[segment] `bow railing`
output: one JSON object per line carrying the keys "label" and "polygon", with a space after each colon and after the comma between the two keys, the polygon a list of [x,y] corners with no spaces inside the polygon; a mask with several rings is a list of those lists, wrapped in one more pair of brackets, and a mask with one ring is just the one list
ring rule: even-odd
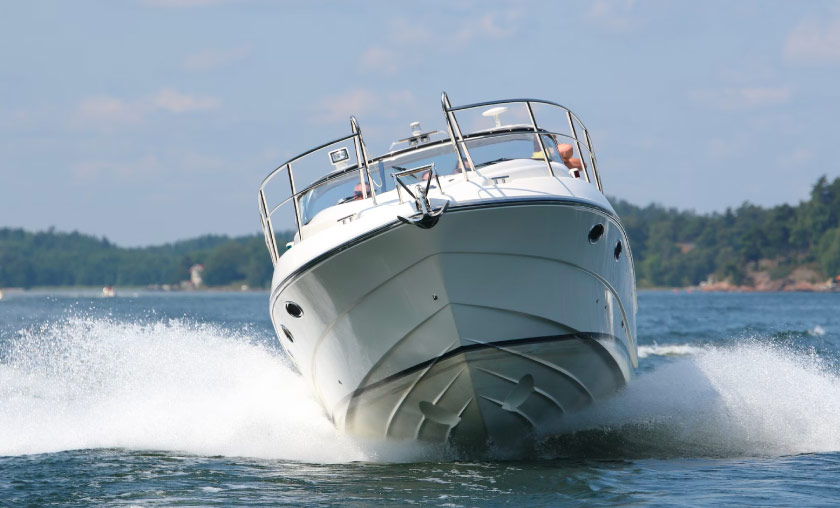
{"label": "bow railing", "polygon": [[[481,168],[505,159],[506,141],[519,140],[516,154],[506,154],[511,158],[544,159],[549,176],[565,165],[575,177],[579,169],[586,181],[592,183],[603,193],[594,150],[588,130],[572,111],[557,103],[535,99],[514,99],[483,102],[453,107],[444,91],[441,100],[449,139],[427,140],[396,151],[392,151],[374,159],[369,158],[361,130],[354,116],[350,118],[351,133],[311,149],[285,162],[272,171],[261,183],[258,196],[261,223],[272,262],[276,265],[282,253],[275,232],[275,216],[282,211],[289,211],[282,225],[288,227],[293,219],[296,229],[296,241],[303,240],[304,226],[324,207],[336,203],[333,193],[340,193],[338,203],[371,198],[373,206],[377,205],[377,187],[382,192],[388,191],[383,184],[387,171],[403,176],[413,175],[415,171],[406,172],[397,163],[402,160],[420,157],[425,153],[450,153],[450,145],[460,166],[454,170],[465,180],[476,174],[481,174]],[[371,165],[378,167],[379,181],[371,178]],[[333,172],[324,172],[326,159],[333,164]],[[436,180],[440,192],[439,172],[433,169],[430,173]],[[399,201],[403,202],[399,186],[395,180]],[[523,154],[521,143],[528,144],[527,154]],[[494,127],[487,128],[487,121],[492,116]],[[348,185],[352,192],[347,196]]]}
{"label": "bow railing", "polygon": [[[508,135],[514,127],[520,133],[523,129],[533,131],[535,138],[535,146],[542,155],[550,175],[555,176],[555,170],[551,163],[552,159],[558,158],[549,151],[545,136],[550,136],[557,142],[562,141],[576,147],[586,182],[594,182],[599,191],[603,191],[594,150],[588,130],[571,110],[557,103],[535,99],[512,99],[483,102],[453,107],[444,91],[441,97],[442,106],[451,142],[459,159],[467,162],[470,170],[476,169],[470,147],[476,145],[478,140]],[[464,122],[458,120],[457,115],[462,115],[493,106],[480,112],[483,117],[495,117],[495,128],[489,129],[483,128],[464,133],[461,126]],[[560,113],[564,119],[568,130],[559,126],[556,120],[545,125],[538,123],[535,110],[541,108],[541,113]],[[501,119],[502,115],[517,117],[517,113],[521,123],[502,123]],[[514,106],[520,106],[520,111],[508,111]],[[477,126],[479,121],[467,122]],[[469,179],[469,170],[464,177]]]}
{"label": "bow railing", "polygon": [[[361,195],[363,199],[372,198],[375,205],[376,199],[374,186],[369,185],[370,179],[369,161],[361,130],[355,117],[350,117],[351,134],[323,144],[296,156],[282,164],[265,177],[259,188],[258,198],[261,222],[267,247],[273,263],[277,263],[281,254],[275,234],[273,217],[281,210],[287,209],[290,202],[293,208],[298,239],[302,239],[303,218],[301,212],[300,198],[315,185],[321,185],[346,176],[354,171],[358,172]],[[302,186],[295,178],[297,165],[307,159],[313,159],[316,154],[328,155],[336,170],[319,179],[314,183],[308,182]],[[275,203],[268,203],[266,189],[273,184],[280,184],[279,195],[286,197]],[[343,145],[352,139],[355,161],[351,160],[349,151]],[[316,162],[316,168],[323,168],[322,162]],[[330,151],[326,150],[334,147],[338,149]],[[319,172],[315,175],[320,176],[324,172]],[[297,171],[299,177],[302,171]]]}

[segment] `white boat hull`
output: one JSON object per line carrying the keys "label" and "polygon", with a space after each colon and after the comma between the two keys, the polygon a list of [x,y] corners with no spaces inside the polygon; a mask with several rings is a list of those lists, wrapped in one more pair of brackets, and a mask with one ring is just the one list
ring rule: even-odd
{"label": "white boat hull", "polygon": [[[527,432],[548,430],[565,414],[615,392],[629,380],[637,363],[635,340],[635,280],[626,235],[610,209],[583,200],[565,199],[484,201],[450,208],[434,228],[426,230],[394,221],[340,245],[275,281],[271,302],[272,318],[283,343],[337,426],[359,436],[467,443],[507,442]],[[603,236],[592,244],[588,234],[596,223],[604,226]],[[288,301],[302,310],[301,317],[293,317],[287,309]],[[624,247],[616,260],[616,243]]]}

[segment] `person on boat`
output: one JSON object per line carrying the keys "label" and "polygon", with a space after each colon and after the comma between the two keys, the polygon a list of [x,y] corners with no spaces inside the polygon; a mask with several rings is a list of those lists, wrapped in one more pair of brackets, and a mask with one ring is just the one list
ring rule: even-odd
{"label": "person on boat", "polygon": [[[543,136],[543,142],[546,152],[548,152],[549,160],[556,161],[559,153],[559,160],[569,169],[569,175],[575,178],[580,178],[583,166],[580,158],[574,157],[574,150],[572,145],[567,143],[558,143],[555,137]],[[545,158],[544,152],[540,146],[539,142],[535,137],[534,142],[534,152],[531,158],[541,160]]]}
{"label": "person on boat", "polygon": [[558,152],[563,163],[569,170],[570,175],[576,178],[580,178],[583,167],[581,159],[573,156],[574,152],[572,145],[567,143],[562,143],[557,145]]}
{"label": "person on boat", "polygon": [[352,201],[364,199],[365,194],[370,197],[371,192],[370,185],[365,183],[365,193],[363,193],[362,188],[362,183],[355,184]]}

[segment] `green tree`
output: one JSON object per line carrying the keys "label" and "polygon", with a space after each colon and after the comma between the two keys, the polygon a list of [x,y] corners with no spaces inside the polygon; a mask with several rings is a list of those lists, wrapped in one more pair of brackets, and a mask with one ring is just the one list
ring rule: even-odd
{"label": "green tree", "polygon": [[819,243],[817,253],[817,258],[822,268],[824,274],[829,277],[835,277],[840,274],[840,227],[829,230],[823,235]]}

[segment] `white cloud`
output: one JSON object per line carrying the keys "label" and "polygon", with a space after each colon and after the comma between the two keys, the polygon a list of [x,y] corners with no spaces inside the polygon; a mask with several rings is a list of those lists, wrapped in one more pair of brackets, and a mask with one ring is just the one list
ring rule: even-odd
{"label": "white cloud", "polygon": [[161,159],[157,154],[149,154],[139,158],[119,161],[95,159],[80,161],[70,166],[70,171],[75,178],[82,181],[93,179],[109,178],[122,181],[136,181],[144,179],[151,175],[165,173],[172,178],[177,174],[185,175],[192,178],[196,175],[225,174],[230,174],[231,164],[218,156],[202,154],[191,150],[181,152],[171,153]]}
{"label": "white cloud", "polygon": [[160,110],[178,114],[188,112],[215,109],[220,105],[220,101],[216,98],[195,96],[183,94],[173,89],[163,89],[153,96],[147,104],[147,110]]}
{"label": "white cloud", "polygon": [[205,7],[229,2],[231,0],[141,0],[144,4],[157,7],[172,8],[188,8]]}
{"label": "white cloud", "polygon": [[727,96],[736,104],[748,107],[757,107],[788,102],[791,94],[789,87],[770,87],[766,88],[744,88],[726,91]]}
{"label": "white cloud", "polygon": [[192,172],[206,174],[222,171],[229,171],[230,165],[224,160],[217,156],[205,155],[194,152],[189,152],[182,157],[180,167],[187,172]]}
{"label": "white cloud", "polygon": [[375,71],[387,75],[392,75],[400,69],[403,62],[415,65],[418,58],[450,54],[454,51],[462,50],[467,46],[483,42],[514,37],[521,30],[520,21],[524,17],[522,9],[488,10],[482,6],[471,14],[454,16],[455,24],[440,21],[450,19],[436,12],[436,18],[424,20],[397,18],[390,20],[387,34],[381,44],[368,48],[360,58],[360,67],[366,71]]}
{"label": "white cloud", "polygon": [[521,13],[517,11],[506,11],[504,12],[489,12],[477,18],[469,18],[454,34],[451,39],[454,44],[459,45],[464,45],[480,39],[490,39],[509,38],[516,34],[518,30],[517,20],[521,17]]}
{"label": "white cloud", "polygon": [[96,160],[79,162],[71,166],[72,173],[79,179],[88,179],[97,178],[107,175],[114,176],[120,179],[138,179],[159,171],[162,167],[157,157],[153,155],[148,155],[138,160],[117,162]]}
{"label": "white cloud", "polygon": [[431,44],[435,41],[440,40],[439,35],[434,33],[429,30],[429,26],[438,26],[425,23],[418,23],[417,20],[409,21],[402,18],[396,18],[389,21],[389,28],[387,38],[391,45],[401,45],[407,47],[423,47]]}
{"label": "white cloud", "polygon": [[244,59],[251,54],[252,48],[248,45],[245,45],[221,50],[207,49],[197,53],[187,56],[181,66],[188,71],[206,71],[224,67],[236,62]]}
{"label": "white cloud", "polygon": [[779,159],[780,164],[783,166],[798,166],[809,163],[816,157],[812,150],[802,148],[795,150],[788,154],[782,154]]}
{"label": "white cloud", "polygon": [[796,26],[788,36],[783,52],[783,56],[786,61],[794,63],[840,64],[840,16],[834,19],[825,21],[811,20],[803,22]]}
{"label": "white cloud", "polygon": [[343,120],[348,120],[351,115],[364,116],[371,119],[375,117],[386,118],[395,118],[395,111],[405,110],[413,106],[416,102],[412,92],[406,90],[402,91],[389,92],[384,94],[365,89],[356,89],[337,96],[327,97],[318,103],[314,117],[315,123],[328,124],[333,124]]}
{"label": "white cloud", "polygon": [[87,125],[91,124],[106,127],[111,127],[117,125],[134,124],[142,122],[148,114],[160,111],[176,114],[214,109],[220,106],[220,100],[212,97],[188,95],[171,88],[163,89],[152,95],[132,100],[127,100],[110,96],[100,96],[87,98],[77,107],[76,118],[77,122]]}
{"label": "white cloud", "polygon": [[589,19],[597,25],[610,31],[621,32],[629,30],[635,27],[638,23],[634,16],[633,12],[636,4],[635,0],[597,0],[591,4],[589,9],[586,14]]}
{"label": "white cloud", "polygon": [[142,120],[145,113],[137,104],[133,104],[115,97],[105,96],[87,98],[78,106],[78,115],[83,121],[96,122],[118,123],[122,124],[129,123],[136,123]]}
{"label": "white cloud", "polygon": [[744,138],[741,136],[737,138],[716,138],[708,140],[706,144],[706,150],[705,155],[710,159],[719,161],[720,160],[731,159],[736,157],[742,153]]}
{"label": "white cloud", "polygon": [[397,56],[394,51],[379,47],[370,47],[362,55],[360,63],[363,70],[367,70],[380,72],[384,74],[394,74],[398,69],[397,61]]}
{"label": "white cloud", "polygon": [[697,102],[719,109],[744,109],[759,108],[789,102],[792,93],[788,86],[783,87],[754,87],[734,88],[719,90],[700,90],[691,92],[690,97]]}
{"label": "white cloud", "polygon": [[55,120],[56,115],[51,107],[45,106],[41,106],[29,109],[16,109],[8,111],[0,110],[0,129],[19,132],[52,124]]}

